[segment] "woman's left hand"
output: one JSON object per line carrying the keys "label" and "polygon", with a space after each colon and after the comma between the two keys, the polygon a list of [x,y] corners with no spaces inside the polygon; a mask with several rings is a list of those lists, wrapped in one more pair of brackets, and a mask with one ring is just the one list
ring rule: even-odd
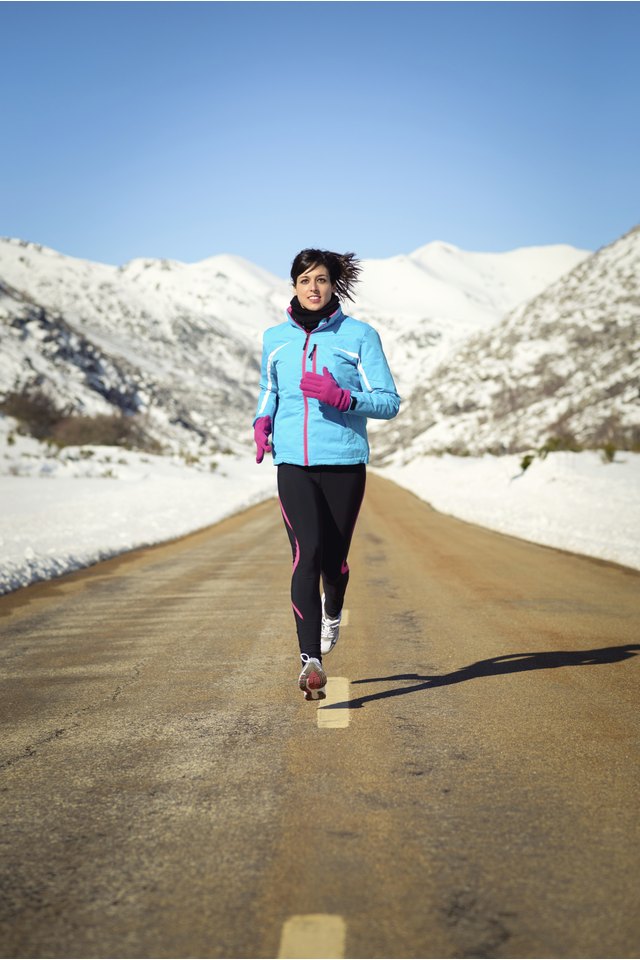
{"label": "woman's left hand", "polygon": [[351,394],[349,390],[340,387],[325,365],[322,375],[305,371],[300,382],[300,387],[305,397],[316,399],[320,402],[334,407],[343,412],[350,408],[351,400]]}

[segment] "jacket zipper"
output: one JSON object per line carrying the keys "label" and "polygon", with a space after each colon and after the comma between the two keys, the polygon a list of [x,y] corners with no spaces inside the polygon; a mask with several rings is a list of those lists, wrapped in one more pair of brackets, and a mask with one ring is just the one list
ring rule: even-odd
{"label": "jacket zipper", "polygon": [[[304,406],[303,429],[303,443],[304,465],[309,466],[308,445],[308,425],[309,403],[307,398],[303,393]],[[311,335],[311,331],[307,332],[302,353],[302,376],[306,371],[306,353],[309,341]],[[312,354],[315,350],[315,344],[312,352]]]}

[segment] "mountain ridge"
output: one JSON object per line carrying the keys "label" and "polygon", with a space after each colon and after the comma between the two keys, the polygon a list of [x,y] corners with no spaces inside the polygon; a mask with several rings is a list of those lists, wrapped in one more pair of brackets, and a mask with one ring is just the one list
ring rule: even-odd
{"label": "mountain ridge", "polygon": [[[212,449],[246,450],[258,381],[261,333],[269,326],[282,322],[291,293],[290,283],[235,255],[219,254],[193,264],[139,257],[117,267],[68,257],[42,245],[11,238],[0,240],[0,334],[3,341],[0,377],[0,391],[44,389],[72,413],[89,416],[105,412],[109,397],[129,398],[124,409],[144,414],[151,435],[169,448],[210,443]],[[499,323],[507,307],[523,306],[592,256],[562,243],[548,247],[524,247],[502,253],[471,253],[438,240],[411,253],[381,261],[363,260],[363,275],[355,305],[345,305],[346,311],[374,324],[381,334],[392,369],[413,416],[385,427],[381,434],[408,443],[421,399],[416,387],[463,342]]]}
{"label": "mountain ridge", "polygon": [[422,453],[510,453],[540,447],[549,442],[570,447],[612,445],[635,449],[640,442],[640,408],[638,404],[640,373],[640,227],[635,227],[617,240],[596,252],[526,303],[519,305],[497,324],[469,338],[434,370],[427,390],[418,388],[409,395],[407,404],[382,442],[381,458],[405,462]]}

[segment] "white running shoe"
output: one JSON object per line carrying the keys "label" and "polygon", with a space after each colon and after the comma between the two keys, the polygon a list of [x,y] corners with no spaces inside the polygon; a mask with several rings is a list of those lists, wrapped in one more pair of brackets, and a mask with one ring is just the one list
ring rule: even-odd
{"label": "white running shoe", "polygon": [[301,654],[301,659],[303,664],[303,668],[299,677],[299,687],[304,692],[305,700],[321,700],[326,698],[326,694],[323,688],[326,686],[327,678],[321,663],[317,658],[312,658],[305,654]]}
{"label": "white running shoe", "polygon": [[325,600],[325,596],[323,593],[322,598],[322,613],[321,636],[321,651],[323,656],[332,651],[338,640],[342,613],[338,614],[337,618],[330,618],[326,615],[324,606]]}

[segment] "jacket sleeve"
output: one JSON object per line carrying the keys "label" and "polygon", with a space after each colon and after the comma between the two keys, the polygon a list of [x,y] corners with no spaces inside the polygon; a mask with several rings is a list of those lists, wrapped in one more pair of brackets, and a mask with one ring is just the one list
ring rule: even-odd
{"label": "jacket sleeve", "polygon": [[395,384],[384,353],[379,335],[373,327],[369,327],[363,338],[360,349],[358,368],[361,390],[351,390],[352,399],[356,399],[356,405],[349,415],[368,417],[378,419],[392,419],[398,413],[401,399],[396,390]]}
{"label": "jacket sleeve", "polygon": [[265,336],[263,343],[260,383],[260,390],[253,425],[259,417],[270,416],[273,423],[278,404],[277,376],[273,360],[275,351],[273,351]]}

